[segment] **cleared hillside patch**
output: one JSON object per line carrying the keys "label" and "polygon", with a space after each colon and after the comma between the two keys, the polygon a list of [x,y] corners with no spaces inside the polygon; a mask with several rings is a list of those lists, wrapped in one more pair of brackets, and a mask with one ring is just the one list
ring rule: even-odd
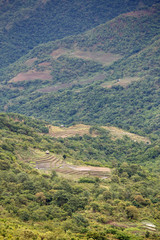
{"label": "cleared hillside patch", "polygon": [[88,51],[90,50],[85,51],[81,49],[75,49],[77,48],[70,49],[60,48],[56,50],[55,50],[51,53],[51,57],[52,55],[53,59],[56,59],[63,55],[67,55],[69,57],[73,57],[80,58],[85,60],[89,60],[96,61],[104,65],[109,65],[118,60],[122,58],[122,56],[120,54],[106,53],[102,51]]}
{"label": "cleared hillside patch", "polygon": [[51,71],[47,70],[43,71],[30,70],[27,72],[22,72],[20,73],[9,81],[11,83],[26,81],[32,81],[37,79],[42,80],[51,80],[52,78],[51,73],[50,75]]}
{"label": "cleared hillside patch", "polygon": [[101,167],[83,166],[70,165],[68,164],[67,166],[63,166],[59,168],[55,169],[56,172],[61,175],[71,179],[77,179],[83,177],[96,177],[104,179],[109,178],[111,175],[111,169],[109,168]]}
{"label": "cleared hillside patch", "polygon": [[72,164],[65,161],[62,156],[47,152],[37,150],[29,149],[29,150],[17,153],[18,158],[22,161],[26,162],[30,164],[37,169],[47,172],[50,172],[51,170],[55,170],[58,174],[72,178],[76,178],[76,179],[80,178],[84,176],[89,176],[94,177],[105,178],[103,179],[110,177],[111,173],[111,169],[110,168],[102,167],[97,167],[81,165],[72,165]]}
{"label": "cleared hillside patch", "polygon": [[50,126],[49,129],[49,134],[53,137],[57,137],[55,138],[61,137],[62,137],[62,138],[75,136],[77,134],[81,136],[83,136],[85,134],[89,134],[89,131],[90,127],[91,126],[82,124],[79,124],[72,126],[68,128],[67,128],[63,126],[59,127],[55,126]]}
{"label": "cleared hillside patch", "polygon": [[113,127],[103,126],[104,129],[109,130],[113,138],[117,139],[118,138],[124,138],[122,137],[126,136],[133,140],[134,141],[139,142],[143,142],[147,144],[150,144],[151,143],[149,139],[150,138],[145,137],[132,133],[126,131],[122,129],[115,127]]}
{"label": "cleared hillside patch", "polygon": [[[49,132],[50,136],[57,138],[61,137],[62,138],[71,137],[77,135],[82,136],[85,134],[90,135],[90,131],[89,131],[91,127],[90,125],[78,124],[67,128],[63,126],[62,127],[52,126],[49,127]],[[122,129],[115,127],[105,126],[101,127],[109,131],[113,139],[122,138],[125,136],[126,136],[133,140],[134,141],[139,142],[143,142],[147,144],[149,144],[151,143],[149,139],[150,138],[145,137],[132,133],[126,131]],[[96,134],[92,134],[92,138],[94,136],[96,136]]]}
{"label": "cleared hillside patch", "polygon": [[79,50],[75,50],[68,55],[71,56],[72,56],[80,58],[87,60],[91,60],[99,62],[103,64],[104,65],[109,65],[118,60],[122,58],[123,57],[119,54],[106,53],[102,51],[85,51],[78,49]]}
{"label": "cleared hillside patch", "polygon": [[69,50],[68,49],[61,48],[54,50],[51,54],[51,56],[54,58],[52,59],[56,59],[62,55],[66,54]]}
{"label": "cleared hillside patch", "polygon": [[112,81],[108,81],[101,84],[102,87],[107,88],[111,88],[113,86],[119,86],[126,87],[133,82],[138,81],[139,81],[142,79],[138,77],[126,77],[122,79],[117,79]]}

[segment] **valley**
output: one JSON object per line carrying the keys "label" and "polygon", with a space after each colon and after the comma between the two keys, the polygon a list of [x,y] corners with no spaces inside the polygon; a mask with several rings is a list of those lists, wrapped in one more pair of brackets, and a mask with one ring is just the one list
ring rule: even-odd
{"label": "valley", "polygon": [[[159,4],[157,4],[137,16],[135,11],[131,14],[121,15],[95,28],[77,36],[72,36],[59,40],[46,43],[36,47],[21,58],[2,71],[1,77],[1,95],[3,100],[0,106],[1,111],[16,112],[30,116],[46,120],[56,125],[63,123],[68,126],[74,123],[79,124],[79,123],[95,125],[97,124],[104,125],[109,124],[142,135],[154,133],[159,135],[159,116],[158,112],[159,100],[159,85],[158,80],[159,58],[159,28],[157,24],[159,21]],[[142,27],[144,35],[142,36]]]}
{"label": "valley", "polygon": [[160,66],[160,5],[158,0],[135,1],[107,0],[80,1],[72,0],[32,0],[28,1],[10,0],[0,0],[0,7],[0,158],[0,240],[143,240],[160,240],[160,116],[160,82],[159,78]]}

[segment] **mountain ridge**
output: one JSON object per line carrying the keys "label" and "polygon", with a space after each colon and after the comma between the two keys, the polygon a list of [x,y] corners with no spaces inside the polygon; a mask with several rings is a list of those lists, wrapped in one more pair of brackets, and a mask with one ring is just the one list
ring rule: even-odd
{"label": "mountain ridge", "polygon": [[0,34],[1,38],[0,61],[0,171],[0,239],[24,240],[28,239],[65,240],[160,240],[160,185],[160,140],[160,82],[159,78],[160,66],[160,30],[159,26],[160,16],[160,5],[158,0],[135,1],[73,0],[6,0],[0,0]]}
{"label": "mountain ridge", "polygon": [[[38,44],[62,38],[71,35],[81,33],[98,25],[122,13],[139,8],[145,8],[146,6],[150,6],[154,3],[157,3],[157,0],[149,0],[144,2],[137,0],[133,2],[130,0],[122,4],[117,0],[113,2],[111,1],[107,2],[94,0],[95,1],[81,1],[69,0],[65,1],[61,0],[47,1],[30,1],[28,2],[15,0],[13,1],[1,1],[1,23],[0,27],[1,31],[2,46],[0,54],[2,57],[0,62],[1,66],[6,66],[11,63],[12,63],[25,54]],[[12,52],[11,56],[8,54]]]}
{"label": "mountain ridge", "polygon": [[[45,118],[49,121],[55,121],[55,123],[71,124],[75,121],[90,124],[99,124],[103,125],[109,123],[113,125],[137,132],[140,131],[142,135],[153,132],[152,126],[154,126],[154,133],[159,134],[158,119],[159,100],[158,99],[159,92],[158,88],[159,56],[159,4],[156,4],[141,14],[138,18],[134,16],[133,12],[126,15],[121,15],[112,20],[81,35],[68,37],[67,38],[35,47],[31,52],[17,62],[4,70],[1,76],[2,81],[1,92],[3,99],[1,110],[12,111],[17,111],[21,113],[35,116]],[[124,89],[122,82],[126,77],[136,79],[128,83]],[[111,31],[110,26],[114,24],[117,29],[121,20],[121,28],[116,32]],[[98,46],[94,45],[99,43],[97,36],[103,36],[103,44]],[[109,83],[111,85],[110,90],[104,90],[102,87]],[[128,106],[123,105],[126,98]],[[88,105],[88,101],[91,102],[92,109]],[[112,47],[112,54],[107,52]],[[122,30],[123,25],[123,35],[119,35]],[[112,35],[115,39],[109,40]],[[154,13],[153,15],[148,15],[148,13]],[[118,100],[117,93],[121,100]],[[142,128],[142,122],[144,122],[144,126]],[[109,64],[105,65],[106,60]],[[136,81],[137,77],[140,80]]]}

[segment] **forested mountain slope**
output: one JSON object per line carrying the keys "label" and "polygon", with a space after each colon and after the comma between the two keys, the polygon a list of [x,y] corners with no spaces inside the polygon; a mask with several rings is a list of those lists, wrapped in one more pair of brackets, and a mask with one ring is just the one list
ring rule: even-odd
{"label": "forested mountain slope", "polygon": [[[122,139],[113,140],[107,131],[98,127],[90,127],[90,135],[78,136],[62,139],[58,139],[48,136],[48,123],[40,121],[16,114],[0,114],[0,215],[0,238],[15,239],[44,239],[51,240],[88,239],[119,240],[117,239],[138,240],[159,239],[160,222],[159,199],[159,145],[158,141],[148,145],[144,143],[138,143],[126,137]],[[51,168],[46,172],[37,170],[34,165],[36,159],[50,158],[45,154],[47,148],[50,152],[49,157],[56,156],[78,165],[91,163],[96,166],[100,165],[105,166],[106,164],[112,168],[112,175],[108,178],[100,178],[81,175],[79,174],[77,179],[70,171],[70,181],[67,177],[68,172],[63,172],[63,177],[61,177]],[[150,221],[155,228],[148,232],[148,226],[146,222]]]}
{"label": "forested mountain slope", "polygon": [[66,0],[68,1],[60,0],[61,1],[53,0],[55,1],[49,0],[45,1],[41,0],[23,1],[16,0],[12,1],[0,0],[0,34],[1,38],[0,63],[1,66],[6,66],[16,60],[38,44],[63,38],[63,37],[80,33],[92,28],[108,20],[112,19],[120,14],[138,9],[145,9],[145,7],[149,6],[159,1],[155,0],[139,1],[140,0],[133,1],[129,0],[124,2],[119,0],[109,1],[98,0],[91,1],[89,0],[85,1],[81,0],[77,2],[76,0]]}
{"label": "forested mountain slope", "polygon": [[2,95],[1,111],[13,111],[42,118],[49,121],[53,121],[57,124],[71,124],[74,122],[84,122],[90,124],[109,124],[118,126],[131,131],[135,131],[141,134],[151,134],[155,138],[154,133],[159,134],[159,45],[159,20],[160,16],[159,11],[160,4],[156,4],[151,7],[146,9],[123,14],[110,21],[95,28],[85,33],[42,45],[36,47],[25,56],[15,63],[2,70],[1,79],[1,97]]}
{"label": "forested mountain slope", "polygon": [[159,140],[160,130],[160,81],[159,77],[160,67],[160,5],[158,0],[135,1],[71,0],[32,0],[28,1],[12,0],[0,0],[0,34],[1,38],[0,63],[0,112],[0,143],[0,239],[24,240],[22,239],[72,240],[160,240],[160,144]]}

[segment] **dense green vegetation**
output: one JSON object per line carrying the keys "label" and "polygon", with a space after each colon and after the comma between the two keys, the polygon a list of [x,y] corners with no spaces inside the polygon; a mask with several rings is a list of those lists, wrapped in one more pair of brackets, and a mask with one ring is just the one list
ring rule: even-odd
{"label": "dense green vegetation", "polygon": [[90,124],[99,124],[104,125],[108,123],[131,131],[135,131],[141,134],[155,133],[159,134],[159,94],[158,83],[156,79],[154,80],[149,78],[141,82],[137,82],[130,85],[127,89],[120,86],[114,87],[107,89],[97,86],[85,88],[79,92],[71,91],[64,91],[56,93],[40,94],[36,93],[31,95],[28,102],[28,97],[21,99],[14,105],[7,106],[9,111],[14,111],[35,116],[35,117],[44,118],[50,121],[55,121],[58,123],[72,124],[74,122],[84,122]]}
{"label": "dense green vegetation", "polygon": [[[0,147],[1,151],[0,158],[0,202],[1,206],[0,221],[0,238],[17,239],[58,239],[110,239],[126,239],[130,240],[135,239],[139,240],[146,239],[159,239],[157,233],[148,232],[142,226],[141,221],[146,219],[155,223],[158,230],[160,225],[159,196],[159,182],[158,169],[154,167],[159,164],[159,151],[158,142],[151,145],[138,144],[127,138],[121,140],[113,141],[105,130],[98,127],[94,127],[90,129],[91,133],[95,132],[99,135],[94,138],[88,136],[63,139],[54,139],[46,135],[42,136],[41,132],[44,132],[45,123],[14,114],[7,115],[1,114],[1,121],[0,130],[1,138]],[[94,161],[103,165],[108,159],[108,165],[112,165],[113,171],[111,179],[104,180],[96,178],[82,178],[78,181],[64,179],[57,176],[55,172],[51,170],[50,174],[42,173],[28,165],[18,159],[21,151],[26,152],[32,149],[38,149],[42,151],[48,149],[52,152],[58,152],[61,156],[65,154],[68,159],[75,162],[83,159],[87,159],[94,163]],[[136,235],[132,233],[136,230],[138,234]],[[117,222],[117,225],[112,224],[112,222]],[[13,222],[13,218],[16,218],[16,222]],[[130,226],[134,224],[134,229]]]}
{"label": "dense green vegetation", "polygon": [[[159,15],[160,6],[157,0],[137,1],[108,1],[98,0],[77,1],[73,0],[47,1],[28,1],[10,0],[0,2],[1,69],[0,80],[0,226],[0,240],[6,239],[21,240],[25,239],[52,240],[160,240],[160,144],[159,140],[160,132],[160,109],[159,86],[160,40]],[[54,138],[51,131],[75,124],[84,123],[91,126],[88,135],[61,138]],[[115,137],[102,127],[104,125],[115,126],[143,136],[147,136],[149,140],[144,142],[134,141],[126,136],[122,138]],[[95,174],[79,168],[90,169],[96,169]],[[103,167],[104,173],[99,175],[99,167]],[[51,124],[61,126],[53,128]]]}
{"label": "dense green vegetation", "polygon": [[[58,124],[71,124],[75,122],[82,122],[90,124],[110,124],[141,134],[152,134],[151,138],[155,139],[157,134],[159,135],[159,49],[159,4],[139,12],[135,12],[130,15],[128,14],[119,16],[105,24],[101,25],[96,28],[76,37],[72,36],[61,40],[36,47],[25,56],[15,63],[3,69],[1,77],[1,97],[2,101],[0,107],[1,111],[16,112],[40,118]],[[121,59],[107,66],[96,60],[78,58],[71,54],[78,48],[89,51],[96,53],[97,49],[104,53],[108,51],[122,55]],[[43,71],[50,71],[51,79],[47,80],[34,79],[34,80],[12,82],[8,82],[20,72],[26,72],[30,70]],[[123,86],[114,86],[109,89],[104,89],[100,84],[114,81],[128,77],[139,77],[141,81],[135,82],[124,88]],[[63,49],[62,53],[56,58],[52,58],[51,53],[58,49]],[[26,62],[35,59],[28,66]],[[104,76],[102,79],[99,78],[100,74]]]}
{"label": "dense green vegetation", "polygon": [[145,4],[139,4],[139,0],[133,1],[130,0],[126,2],[117,0],[106,2],[102,0],[98,1],[97,0],[91,1],[78,1],[72,0],[62,1],[64,0],[56,1],[33,1],[22,2],[18,0],[10,1],[6,1],[0,0],[0,20],[1,49],[0,54],[1,58],[0,63],[1,66],[6,66],[25,54],[31,49],[38,44],[62,38],[66,36],[78,34],[92,28],[113,18],[122,13],[151,6],[154,3],[159,2],[156,0],[152,1],[148,0],[143,3]]}

